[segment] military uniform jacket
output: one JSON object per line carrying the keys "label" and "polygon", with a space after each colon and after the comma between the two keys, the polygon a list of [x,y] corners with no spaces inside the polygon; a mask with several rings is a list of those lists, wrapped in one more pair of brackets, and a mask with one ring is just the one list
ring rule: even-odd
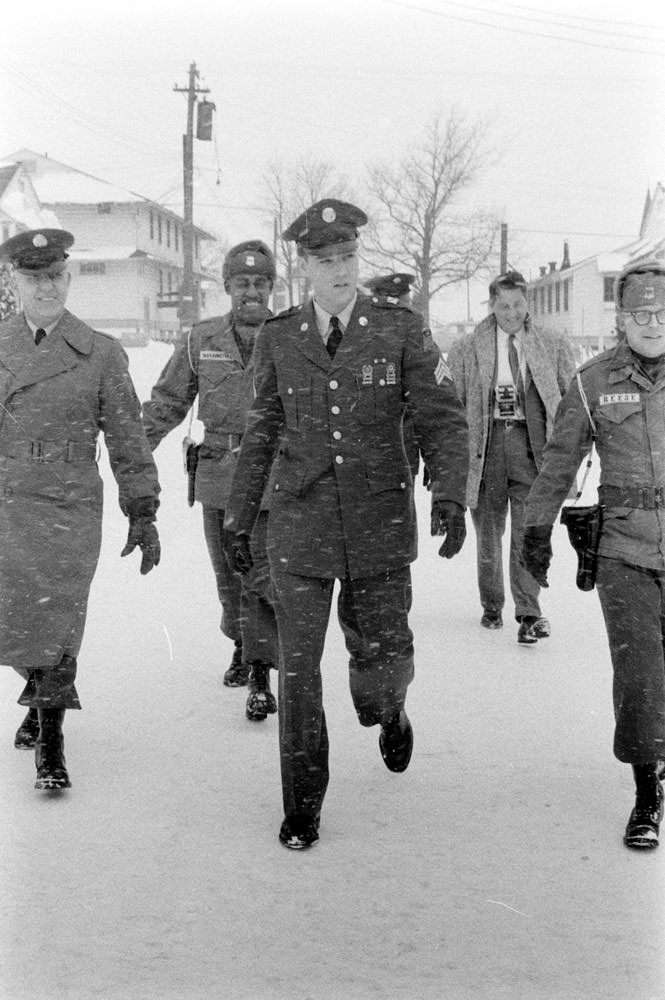
{"label": "military uniform jacket", "polygon": [[155,465],[140,420],[140,406],[128,371],[127,356],[117,340],[94,331],[67,311],[38,349],[23,314],[0,322],[0,662],[20,667],[54,666],[64,653],[76,656],[82,638],[89,587],[97,564],[101,536],[102,484],[96,460],[97,438],[102,430],[122,509],[131,498],[156,497],[159,490]]}
{"label": "military uniform jacket", "polygon": [[[618,346],[594,358],[580,368],[581,381],[598,435],[596,445],[601,467],[600,487],[609,486],[623,488],[634,496],[641,489],[650,494],[655,488],[665,495],[665,374],[654,383],[641,372],[636,357],[623,340]],[[582,459],[591,447],[591,427],[575,379],[561,404],[552,437],[546,446],[543,466],[533,485],[527,504],[526,521],[528,525],[553,523]],[[662,505],[646,509],[609,505],[605,511],[599,550],[600,554],[636,565],[659,570],[665,570],[665,511]]]}
{"label": "military uniform jacket", "polygon": [[[473,332],[455,341],[452,345],[447,358],[459,396],[465,406],[469,429],[470,462],[467,495],[468,507],[476,508],[492,426],[496,362],[496,319],[491,315],[483,319]],[[525,390],[528,432],[536,466],[540,468],[544,444],[552,431],[557,407],[568,388],[576,367],[571,345],[567,337],[535,326],[528,318],[525,324],[526,335],[523,341],[527,371]]]}
{"label": "military uniform jacket", "polygon": [[411,472],[404,447],[402,425],[406,406],[412,409],[416,435],[437,497],[464,503],[468,456],[466,422],[451,380],[428,331],[410,309],[374,305],[368,297],[359,295],[334,360],[329,357],[318,329],[312,303],[294,308],[267,322],[255,343],[256,397],[249,415],[227,511],[227,526],[236,530],[250,530],[277,445],[269,527],[270,556],[291,573],[310,576],[359,578],[406,565],[416,557],[416,525]]}
{"label": "military uniform jacket", "polygon": [[200,448],[195,483],[195,498],[204,505],[221,509],[225,508],[248,411],[254,397],[253,380],[255,363],[244,364],[235,338],[232,313],[212,318],[195,325],[186,339],[175,346],[173,355],[163,370],[151,394],[150,400],[143,405],[143,420],[150,446],[154,449],[166,434],[182,422],[198,396],[198,419],[204,424],[204,438]]}

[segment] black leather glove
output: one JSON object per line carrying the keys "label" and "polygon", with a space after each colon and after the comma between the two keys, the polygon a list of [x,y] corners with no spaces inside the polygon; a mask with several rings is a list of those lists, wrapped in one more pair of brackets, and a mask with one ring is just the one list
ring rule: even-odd
{"label": "black leather glove", "polygon": [[120,555],[127,556],[138,546],[143,554],[141,561],[141,576],[145,576],[154,566],[158,567],[162,552],[157,531],[154,522],[159,504],[157,497],[132,497],[121,502],[120,506],[124,515],[129,518],[129,531],[126,544]]}
{"label": "black leather glove", "polygon": [[551,538],[552,530],[552,525],[534,525],[525,529],[520,555],[520,561],[540,586],[545,588],[549,586],[547,579],[547,572],[549,568],[552,556]]}
{"label": "black leather glove", "polygon": [[233,571],[243,576],[248,574],[253,564],[250,547],[250,536],[245,533],[237,533],[233,530],[223,529],[222,545],[225,557],[229,565]]}
{"label": "black leather glove", "polygon": [[137,546],[141,549],[142,557],[140,568],[141,575],[145,575],[160,563],[161,549],[157,529],[153,521],[143,517],[135,518],[130,517],[127,542],[121,553],[121,557],[129,555]]}
{"label": "black leather glove", "polygon": [[439,549],[439,555],[445,558],[451,558],[460,551],[466,536],[465,514],[462,506],[455,501],[433,499],[431,509],[431,536],[446,535],[445,540]]}

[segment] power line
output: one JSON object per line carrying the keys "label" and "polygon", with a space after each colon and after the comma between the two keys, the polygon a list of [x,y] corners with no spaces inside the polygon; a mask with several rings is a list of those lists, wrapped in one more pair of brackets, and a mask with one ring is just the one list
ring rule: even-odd
{"label": "power line", "polygon": [[[506,0],[498,0],[505,6],[520,10],[526,10],[538,13],[546,14],[550,16],[566,18],[573,21],[576,20],[604,24],[608,23],[607,18],[598,18],[581,15],[569,15],[554,11],[540,9],[509,2]],[[658,26],[644,23],[612,20],[613,25],[652,31],[665,31],[665,29]]]}
{"label": "power line", "polygon": [[[382,0],[387,4],[428,14],[445,19],[480,26],[488,27],[494,30],[506,31],[530,37],[538,37],[553,41],[571,43],[605,50],[653,56],[665,56],[665,49],[655,50],[650,50],[605,44],[588,40],[543,32],[532,31],[525,28],[520,28],[501,23],[484,21],[479,19],[469,18],[421,6],[401,0]],[[470,8],[466,5],[454,4],[458,6],[462,6],[466,9],[485,10],[482,8]],[[490,11],[491,15],[502,16],[499,12]],[[453,0],[442,0],[442,2],[453,2]]]}

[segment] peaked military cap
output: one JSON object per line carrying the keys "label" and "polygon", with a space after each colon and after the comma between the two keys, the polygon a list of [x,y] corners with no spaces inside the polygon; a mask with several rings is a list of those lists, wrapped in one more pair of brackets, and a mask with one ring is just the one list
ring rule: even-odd
{"label": "peaked military cap", "polygon": [[259,240],[249,240],[236,245],[229,250],[225,258],[222,271],[224,281],[232,276],[240,274],[261,274],[273,279],[277,276],[273,254],[265,243]]}
{"label": "peaked military cap", "polygon": [[377,295],[400,297],[406,294],[410,291],[412,283],[415,281],[415,275],[407,273],[392,273],[373,277],[364,282],[365,287]]}
{"label": "peaked military cap", "polygon": [[0,247],[0,260],[11,263],[19,270],[38,270],[47,268],[52,264],[65,260],[68,256],[67,251],[75,241],[72,234],[64,230],[58,229],[34,229],[17,234],[6,241]]}
{"label": "peaked military cap", "polygon": [[322,199],[304,211],[282,234],[283,239],[296,242],[298,246],[312,251],[331,244],[356,241],[358,235],[358,229],[367,223],[368,219],[365,213],[354,205],[335,199]]}
{"label": "peaked military cap", "polygon": [[665,307],[665,260],[652,258],[627,264],[617,278],[615,285],[615,302],[618,309],[623,309],[627,311],[636,310],[649,306],[661,308]]}

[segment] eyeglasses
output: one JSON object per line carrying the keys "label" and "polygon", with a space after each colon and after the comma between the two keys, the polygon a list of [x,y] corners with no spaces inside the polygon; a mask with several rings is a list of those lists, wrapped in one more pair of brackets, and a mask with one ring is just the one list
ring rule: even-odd
{"label": "eyeglasses", "polygon": [[64,278],[68,272],[65,266],[60,268],[49,268],[48,270],[32,271],[17,269],[17,273],[30,285],[39,286],[43,281],[56,282]]}
{"label": "eyeglasses", "polygon": [[658,324],[661,325],[665,325],[665,309],[661,309],[653,312],[647,310],[631,311],[626,311],[637,325],[646,327],[651,324],[652,317],[655,317]]}

